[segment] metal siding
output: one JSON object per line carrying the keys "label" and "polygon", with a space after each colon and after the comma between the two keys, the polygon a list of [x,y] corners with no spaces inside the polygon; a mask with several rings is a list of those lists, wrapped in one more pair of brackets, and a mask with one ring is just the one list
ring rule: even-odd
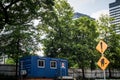
{"label": "metal siding", "polygon": [[[53,78],[63,76],[67,76],[68,74],[68,64],[67,60],[56,58],[51,58],[43,57],[35,56],[31,56],[31,58],[26,57],[25,56],[23,60],[25,60],[30,59],[31,63],[30,73],[27,74],[27,77],[34,77],[32,78],[38,77],[49,78]],[[45,60],[45,68],[39,68],[37,63],[39,63],[37,61],[39,60]],[[50,61],[56,61],[57,63],[57,68],[55,69],[51,69],[50,66]],[[62,69],[61,68],[61,62],[64,61],[66,68]],[[60,70],[64,70],[64,71],[61,76]],[[26,63],[25,65],[27,65]]]}
{"label": "metal siding", "polygon": [[[57,73],[58,69],[58,62],[59,64],[58,59],[50,58],[49,59],[49,69],[48,67],[49,71],[49,75],[50,73],[49,77],[57,77],[58,75],[57,76],[58,71]],[[50,61],[56,61],[57,67],[55,68],[50,68]]]}
{"label": "metal siding", "polygon": [[31,60],[32,63],[31,67],[32,65],[31,71],[32,73],[30,77],[34,77],[38,74],[36,74],[36,68],[35,70],[36,64],[36,60],[37,56],[30,56],[32,57]]}
{"label": "metal siding", "polygon": [[[45,74],[49,72],[45,72],[48,70],[46,70],[47,68],[47,64],[46,66],[47,59],[45,58],[40,57],[36,56],[33,56],[35,57],[31,59],[33,59],[32,62],[33,63],[32,68],[32,77],[42,77],[46,78],[48,76]],[[45,62],[45,68],[39,68],[38,65],[38,60],[43,60],[44,58]]]}
{"label": "metal siding", "polygon": [[[20,70],[26,70],[27,74],[27,76],[30,76],[31,74],[31,63],[32,65],[31,61],[31,57],[29,56],[25,57],[24,57],[20,59]],[[22,64],[21,66],[21,62],[23,62]],[[22,69],[21,67],[22,65]]]}
{"label": "metal siding", "polygon": [[47,68],[46,63],[46,58],[38,58],[37,61],[40,60],[45,60],[45,67],[43,68],[39,68],[37,64],[36,68],[37,72],[37,77],[46,77],[46,66]]}
{"label": "metal siding", "polygon": [[[60,61],[60,76],[68,76],[68,62],[66,60],[62,59]],[[63,64],[64,64],[64,65],[63,66]]]}

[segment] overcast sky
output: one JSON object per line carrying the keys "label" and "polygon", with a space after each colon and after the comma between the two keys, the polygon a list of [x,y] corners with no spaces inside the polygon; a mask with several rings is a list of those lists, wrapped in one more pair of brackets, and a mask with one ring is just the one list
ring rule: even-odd
{"label": "overcast sky", "polygon": [[74,12],[78,12],[86,14],[94,18],[98,18],[101,13],[103,14],[107,14],[105,13],[109,14],[109,3],[115,2],[115,0],[67,0],[73,8],[74,10]]}

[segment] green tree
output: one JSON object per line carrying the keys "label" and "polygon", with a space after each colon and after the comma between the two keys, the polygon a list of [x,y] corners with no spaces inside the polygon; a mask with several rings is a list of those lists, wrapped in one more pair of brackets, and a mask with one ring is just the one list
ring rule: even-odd
{"label": "green tree", "polygon": [[[55,15],[49,20],[48,18],[48,22],[44,24],[43,23],[39,25],[40,30],[42,25],[46,27],[42,27],[43,32],[44,30],[45,38],[43,40],[44,47],[44,51],[46,55],[47,56],[52,57],[56,57],[65,58],[69,60],[70,61],[69,63],[71,67],[77,64],[79,68],[82,68],[83,70],[83,77],[84,75],[84,68],[86,68],[90,67],[91,64],[93,68],[94,64],[95,66],[94,58],[95,60],[96,53],[95,55],[96,51],[95,48],[97,43],[96,42],[97,36],[98,38],[98,33],[96,31],[97,27],[97,23],[95,22],[96,21],[87,17],[83,17],[75,20],[73,18],[73,12],[68,3],[65,2],[67,1],[61,0],[56,0],[55,8],[54,6],[56,17]],[[49,16],[48,14],[47,16]]]}
{"label": "green tree", "polygon": [[[65,58],[69,60],[69,63],[70,67],[77,64],[79,68],[82,68],[83,72],[83,78],[84,76],[84,68],[87,68],[91,66],[95,66],[95,62],[94,62],[96,58],[95,59],[96,53],[95,55],[96,51],[95,49],[96,45],[96,40],[98,36],[98,33],[96,32],[97,26],[96,21],[87,17],[83,17],[75,20],[72,19],[72,16],[65,18],[70,21],[67,21],[63,18],[62,20],[62,16],[58,17],[58,19],[59,19],[61,19],[61,22],[59,20],[59,26],[55,26],[55,28],[50,28],[50,32],[48,31],[49,32],[44,40],[44,44],[45,48],[44,50],[47,56],[52,57],[58,57]],[[68,13],[67,15],[69,15]],[[65,15],[64,17],[66,17]]]}
{"label": "green tree", "polygon": [[92,65],[92,67],[96,65],[93,65],[94,64],[96,63],[94,62],[96,58],[95,59],[96,53],[95,55],[96,40],[98,36],[98,33],[96,32],[97,26],[96,22],[94,22],[96,21],[92,19],[87,17],[82,17],[80,18],[79,18],[75,20],[74,19],[74,24],[72,28],[73,28],[72,31],[72,43],[71,41],[72,45],[72,50],[73,48],[72,53],[73,56],[74,54],[74,60],[75,58],[78,64],[78,67],[81,68],[82,68],[83,76],[84,79],[84,69],[87,68],[88,68]]}
{"label": "green tree", "polygon": [[30,51],[30,50],[34,51],[38,49],[37,47],[38,43],[39,42],[40,42],[39,38],[40,38],[39,32],[37,32],[37,28],[34,26],[33,21],[37,19],[38,19],[42,22],[43,19],[46,19],[42,17],[46,16],[43,14],[49,14],[44,11],[52,12],[54,3],[54,0],[1,0],[0,3],[0,28],[1,32],[0,37],[0,47],[1,53],[7,54],[9,57],[13,58],[16,64],[16,68],[17,70],[17,66],[19,57],[21,57],[25,55],[29,55]]}
{"label": "green tree", "polygon": [[69,50],[67,49],[70,48],[70,45],[68,45],[70,38],[69,36],[70,32],[69,27],[71,24],[73,15],[73,11],[69,4],[65,1],[67,0],[56,0],[55,2],[54,11],[54,15],[51,15],[50,19],[48,14],[47,17],[49,18],[47,23],[43,24],[45,23],[40,24],[39,28],[40,26],[40,30],[41,29],[41,26],[45,26],[46,27],[42,27],[44,29],[42,29],[46,35],[45,38],[44,40],[43,38],[44,49],[45,55],[51,57],[64,57],[60,55],[62,54],[66,54],[64,55],[70,54],[65,50]]}
{"label": "green tree", "polygon": [[[33,21],[36,19],[38,19],[42,21],[43,20],[45,21],[43,17],[46,15],[44,14],[50,14],[46,12],[52,12],[52,11],[54,3],[54,0],[37,0],[39,1],[33,0],[4,0],[0,1],[0,17],[1,23],[0,21],[1,27],[1,31],[2,31],[0,35],[1,39],[0,38],[1,47],[0,45],[1,53],[5,52],[3,53],[7,53],[6,52],[10,55],[16,54],[16,55],[20,53],[20,54],[31,50],[35,50],[37,48],[35,48],[38,43],[37,43],[39,40],[39,32],[37,32],[37,28],[34,26],[33,25]],[[16,58],[15,55],[14,58]],[[11,52],[14,51],[16,52]],[[9,46],[9,50],[8,48]],[[12,55],[11,57],[13,57]]]}
{"label": "green tree", "polygon": [[52,7],[54,4],[54,0],[1,0],[0,3],[0,26],[1,24],[0,29],[2,29],[7,26],[8,27],[7,25],[14,25],[18,24],[16,25],[20,24],[20,25],[22,24],[31,23],[31,21],[35,19],[39,19],[41,18],[41,14],[39,14],[43,11],[41,10],[52,9]]}

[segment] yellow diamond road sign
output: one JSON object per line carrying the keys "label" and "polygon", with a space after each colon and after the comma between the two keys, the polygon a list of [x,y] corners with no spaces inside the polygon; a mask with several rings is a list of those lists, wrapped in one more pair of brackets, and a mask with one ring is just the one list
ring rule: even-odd
{"label": "yellow diamond road sign", "polygon": [[107,48],[108,47],[106,43],[102,40],[100,40],[97,46],[96,47],[96,48],[99,52],[103,54],[104,52]]}
{"label": "yellow diamond road sign", "polygon": [[103,56],[102,56],[97,63],[98,66],[103,70],[107,69],[106,68],[109,64],[110,63],[108,59]]}

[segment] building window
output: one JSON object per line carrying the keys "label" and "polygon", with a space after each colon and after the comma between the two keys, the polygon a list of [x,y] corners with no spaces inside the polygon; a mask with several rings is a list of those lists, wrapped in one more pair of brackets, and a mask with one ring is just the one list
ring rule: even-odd
{"label": "building window", "polygon": [[57,68],[57,62],[55,61],[50,61],[50,68],[55,69]]}
{"label": "building window", "polygon": [[45,68],[45,60],[38,60],[38,67],[41,68]]}

